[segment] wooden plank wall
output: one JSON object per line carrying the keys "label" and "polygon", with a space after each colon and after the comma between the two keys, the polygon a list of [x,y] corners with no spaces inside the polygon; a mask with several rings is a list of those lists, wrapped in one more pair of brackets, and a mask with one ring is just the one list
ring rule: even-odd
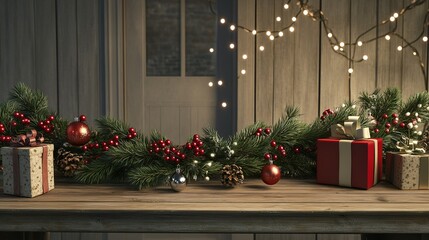
{"label": "wooden plank wall", "polygon": [[[291,105],[299,107],[304,121],[310,122],[316,118],[327,108],[334,108],[349,100],[356,100],[362,91],[372,91],[376,88],[396,87],[402,90],[404,98],[418,92],[424,91],[428,79],[423,77],[417,59],[409,48],[398,52],[396,47],[405,43],[393,37],[388,41],[383,38],[356,48],[356,57],[361,59],[363,55],[368,55],[368,61],[353,64],[346,59],[333,52],[322,26],[301,14],[297,19],[294,32],[284,31],[284,37],[271,41],[264,33],[253,37],[250,33],[240,32],[238,38],[238,56],[256,53],[254,58],[244,60],[238,58],[239,71],[244,68],[255,76],[239,76],[238,105],[239,118],[238,130],[255,121],[263,121],[269,124],[276,122],[282,115],[286,106]],[[357,36],[377,23],[389,18],[395,12],[399,12],[410,1],[400,0],[310,0],[309,4],[315,9],[321,9],[329,21],[329,25],[340,41],[347,42],[355,40]],[[279,30],[291,22],[291,18],[298,8],[293,0],[288,10],[283,9],[284,0],[257,0],[253,1],[239,0],[239,25],[258,30]],[[429,4],[426,0],[424,4],[407,13],[404,18],[398,18],[398,31],[408,40],[415,39],[420,32]],[[387,31],[394,24],[388,23],[361,38],[363,42]],[[427,45],[420,38],[416,44],[427,70]],[[348,67],[353,67],[354,73],[348,74]],[[345,46],[345,51],[350,51],[352,46]],[[275,20],[279,15],[282,19],[281,23]],[[259,50],[259,46],[264,46],[264,51]]]}

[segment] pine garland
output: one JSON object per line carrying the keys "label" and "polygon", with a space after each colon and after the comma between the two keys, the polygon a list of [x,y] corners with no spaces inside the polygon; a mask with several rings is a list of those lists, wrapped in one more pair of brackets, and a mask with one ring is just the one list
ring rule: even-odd
{"label": "pine garland", "polygon": [[[429,121],[429,94],[425,92],[415,94],[402,103],[400,90],[387,88],[384,92],[377,90],[371,93],[362,92],[357,103],[348,102],[337,108],[324,110],[321,117],[308,124],[301,122],[299,118],[299,108],[287,107],[283,116],[272,126],[257,122],[227,138],[222,138],[214,128],[203,129],[204,133],[201,137],[197,135],[190,137],[184,145],[175,145],[158,131],[146,136],[138,133],[126,123],[109,117],[102,117],[95,120],[96,128],[92,132],[90,142],[83,147],[65,146],[66,150],[82,157],[83,161],[75,176],[78,181],[85,183],[126,182],[140,189],[165,184],[179,165],[183,175],[189,180],[220,179],[222,166],[234,164],[242,168],[245,178],[258,177],[263,166],[271,160],[280,167],[285,177],[314,177],[317,139],[329,137],[332,125],[341,124],[351,116],[359,115],[361,124],[371,128],[371,137],[383,138],[384,150],[394,150],[398,142],[405,137],[418,140],[423,138],[423,125]],[[49,111],[46,97],[39,91],[31,89],[23,84],[17,84],[11,91],[9,100],[0,104],[0,122],[4,127],[4,131],[0,133],[0,137],[11,136],[22,133],[32,128],[43,131],[41,122],[48,117],[53,119],[54,130],[46,133],[45,138],[56,145],[57,149],[64,146],[66,142],[66,129],[69,122]],[[11,124],[19,120],[15,113],[22,114],[31,121],[27,124]],[[0,146],[9,145],[4,140]],[[108,146],[104,151],[100,146]]]}

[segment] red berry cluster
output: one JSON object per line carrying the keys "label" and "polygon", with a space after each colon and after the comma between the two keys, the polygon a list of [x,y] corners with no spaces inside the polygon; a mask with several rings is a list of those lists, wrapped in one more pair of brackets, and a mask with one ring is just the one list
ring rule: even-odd
{"label": "red berry cluster", "polygon": [[11,140],[11,136],[2,135],[5,133],[5,130],[6,132],[4,124],[0,123],[0,142],[10,142]]}
{"label": "red berry cluster", "polygon": [[[387,135],[388,134],[391,132],[392,127],[397,126],[399,122],[399,116],[397,113],[393,113],[390,117],[386,114],[381,115],[381,119],[375,123],[375,127],[373,130],[374,133],[378,133],[380,130],[380,126],[383,126],[384,124],[384,131]],[[402,122],[398,126],[404,128],[406,125],[406,123]]]}
{"label": "red berry cluster", "polygon": [[200,139],[199,135],[198,134],[194,134],[192,142],[187,142],[185,146],[186,149],[188,150],[192,150],[194,155],[197,156],[202,156],[205,154],[205,150],[203,148],[203,143]]}
{"label": "red berry cluster", "polygon": [[50,133],[52,132],[54,128],[53,121],[55,120],[55,116],[51,115],[44,120],[38,122],[38,127],[44,131],[46,133]]}
{"label": "red berry cluster", "polygon": [[[271,140],[270,145],[273,149],[275,153],[276,152],[276,150],[278,154],[283,157],[286,157],[286,151],[284,147],[284,146],[277,144],[277,142],[275,140]],[[271,160],[276,160],[278,159],[278,155],[276,153],[271,154],[269,153],[265,153],[264,156],[265,159],[268,160],[273,159]]]}
{"label": "red berry cluster", "polygon": [[[26,126],[30,125],[30,119],[26,118],[24,114],[19,112],[15,112],[13,115],[14,118],[19,122]],[[15,124],[11,124],[15,126],[17,125]]]}
{"label": "red berry cluster", "polygon": [[134,128],[129,128],[128,131],[127,137],[128,139],[132,139],[136,137],[137,135],[137,134]]}
{"label": "red berry cluster", "polygon": [[265,134],[266,135],[270,135],[271,133],[271,129],[269,128],[264,128],[266,129],[260,128],[258,128],[255,133],[256,136],[261,136]]}
{"label": "red berry cluster", "polygon": [[326,109],[326,111],[325,109],[320,117],[321,120],[326,120],[324,119],[330,115],[336,114],[335,113],[334,111],[330,109]]}
{"label": "red berry cluster", "polygon": [[162,140],[154,141],[152,142],[149,148],[149,153],[154,154],[160,154],[163,158],[165,161],[170,162],[177,164],[181,162],[180,161],[185,159],[186,155],[177,148],[171,145],[171,141],[168,139],[164,140],[160,139]]}
{"label": "red berry cluster", "polygon": [[104,151],[108,151],[110,148],[111,147],[115,147],[119,146],[119,137],[118,135],[114,135],[110,140],[101,142],[102,143],[96,142],[90,143],[83,146],[82,145],[82,150],[85,151],[87,151],[93,149],[100,149]]}

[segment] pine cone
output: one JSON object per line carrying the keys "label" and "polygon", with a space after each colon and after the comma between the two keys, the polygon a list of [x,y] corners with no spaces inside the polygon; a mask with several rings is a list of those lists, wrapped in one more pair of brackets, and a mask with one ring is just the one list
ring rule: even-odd
{"label": "pine cone", "polygon": [[244,179],[244,175],[241,167],[237,165],[233,164],[231,165],[224,165],[221,171],[221,181],[224,186],[232,186],[232,187],[240,184],[243,183]]}
{"label": "pine cone", "polygon": [[68,176],[69,177],[74,176],[75,171],[79,169],[83,164],[83,156],[66,150],[64,148],[60,148],[58,151],[58,155],[55,161],[57,170],[59,170],[64,176]]}

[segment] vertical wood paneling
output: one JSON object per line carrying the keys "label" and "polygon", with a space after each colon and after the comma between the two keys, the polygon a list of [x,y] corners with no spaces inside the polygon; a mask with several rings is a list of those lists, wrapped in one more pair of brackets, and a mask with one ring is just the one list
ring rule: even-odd
{"label": "vertical wood paneling", "polygon": [[[403,97],[407,98],[410,96],[415,94],[417,89],[421,91],[426,89],[425,85],[426,80],[422,72],[420,67],[418,58],[413,55],[413,50],[409,47],[403,49],[402,82],[402,89]],[[412,10],[412,12],[405,13],[404,20],[404,37],[407,41],[411,41],[417,38],[422,31],[421,24],[428,9],[428,5],[427,0],[426,2]],[[414,46],[419,53],[422,54],[423,62],[425,67],[427,63],[427,44],[423,42],[421,36]],[[403,47],[404,45],[407,43],[403,43]]]}
{"label": "vertical wood paneling", "polygon": [[256,234],[255,240],[316,240],[316,234]]}
{"label": "vertical wood paneling", "polygon": [[[329,44],[326,34],[322,34],[321,51],[321,67],[320,86],[321,90],[320,97],[320,111],[337,106],[349,99],[349,75],[347,71],[348,67],[348,60],[333,52]],[[350,24],[350,0],[339,1],[335,0],[322,0],[322,9],[325,15],[329,18],[329,22],[332,29],[336,34],[339,41],[348,42],[349,40]]]}
{"label": "vertical wood paneling", "polygon": [[50,240],[61,240],[61,232],[51,232],[50,235]]}
{"label": "vertical wood paneling", "polygon": [[2,66],[0,69],[0,88],[5,90],[0,95],[0,100],[5,100],[8,96],[8,91],[18,82],[23,82],[34,88],[35,86],[35,63],[34,22],[35,18],[34,11],[34,2],[22,0],[11,1],[6,0],[1,2],[0,6],[3,10],[0,10],[2,15],[0,19],[2,22],[0,25],[0,63]]}
{"label": "vertical wood paneling", "polygon": [[[401,44],[401,41],[392,36],[388,42],[384,37],[377,40],[377,60],[378,58],[377,67],[377,88],[384,89],[390,87],[395,87],[400,89],[402,86],[402,66],[402,52],[398,52],[396,49],[399,44]],[[389,19],[393,12],[399,12],[403,5],[403,0],[378,0],[379,7],[378,18],[378,23]],[[378,28],[379,35],[384,35],[391,29],[393,29],[393,24],[389,22]],[[403,22],[402,18],[399,18],[396,32],[402,34],[402,26]]]}
{"label": "vertical wood paneling", "polygon": [[61,240],[80,240],[80,233],[70,232],[63,232],[61,235]]}
{"label": "vertical wood paneling", "polygon": [[188,138],[192,136],[191,125],[191,107],[180,107],[180,113],[179,120],[180,124],[179,131],[179,136],[180,144],[184,143]]}
{"label": "vertical wood paneling", "polygon": [[58,51],[58,94],[59,98],[58,102],[59,110],[59,114],[70,121],[79,114],[78,97],[79,99],[78,88],[78,84],[77,41],[77,30],[76,1],[57,1],[57,29]]}
{"label": "vertical wood paneling", "polygon": [[[296,34],[284,30],[284,36],[273,41],[274,46],[273,79],[273,86],[271,86],[273,93],[273,121],[276,122],[284,113],[285,106],[289,105],[290,106],[294,105],[294,86],[296,62],[290,59],[295,59],[295,53]],[[282,7],[285,1],[279,0],[275,0],[274,15],[269,16],[267,21],[273,21],[278,15],[282,18],[281,22],[275,22],[275,30],[279,30],[290,24],[292,22],[291,18],[300,8],[295,4],[290,4],[290,9],[286,10]],[[263,34],[263,38],[267,38],[267,36]],[[265,93],[269,95],[269,92]]]}
{"label": "vertical wood paneling", "polygon": [[80,236],[80,240],[104,240],[103,237],[103,233],[81,233]]}
{"label": "vertical wood paneling", "polygon": [[106,23],[105,40],[106,47],[105,52],[106,60],[105,58],[106,68],[106,100],[107,115],[119,119],[124,120],[123,73],[123,52],[122,43],[123,32],[122,25],[123,21],[122,8],[122,0],[106,1],[106,9],[107,15],[105,18]]}
{"label": "vertical wood paneling", "polygon": [[[295,62],[293,92],[294,105],[300,108],[302,114],[301,119],[306,122],[312,122],[318,115],[318,101],[319,95],[318,91],[319,87],[319,39],[320,31],[319,24],[315,22],[309,17],[302,15],[296,23],[294,35],[296,39],[294,48],[295,50],[295,54],[293,62]],[[316,8],[318,8],[320,4],[319,0],[309,0],[308,3]],[[288,65],[290,61],[284,60],[284,65]]]}
{"label": "vertical wood paneling", "polygon": [[57,53],[56,46],[57,48],[56,33],[56,23],[55,0],[40,0],[34,1],[35,13],[35,18],[34,22],[35,30],[35,74],[36,88],[44,92],[48,99],[50,109],[54,111],[58,111],[57,86]]}
{"label": "vertical wood paneling", "polygon": [[[360,63],[356,63],[353,67],[354,71],[351,75],[351,98],[356,100],[361,92],[365,91],[372,92],[376,86],[376,42],[374,41],[370,43],[360,46],[356,46],[355,59],[361,59],[365,53],[368,57],[368,60]],[[351,3],[351,40],[354,41],[357,37],[368,29],[377,24],[377,2],[373,0],[353,0]],[[376,29],[375,29],[358,40],[364,42],[375,37],[376,35]],[[365,18],[365,22],[361,20]]]}
{"label": "vertical wood paneling", "polygon": [[[269,124],[273,123],[273,62],[274,57],[273,53],[274,49],[274,43],[263,33],[257,35],[256,40],[256,76],[256,121],[261,121]],[[274,11],[274,0],[257,0],[256,13],[257,22],[256,26],[258,30],[272,30],[274,26],[274,21],[273,17]],[[259,51],[260,46],[264,46],[264,51]]]}
{"label": "vertical wood paneling", "polygon": [[317,240],[361,240],[361,234],[317,234]]}
{"label": "vertical wood paneling", "polygon": [[79,112],[86,114],[89,123],[100,116],[101,111],[100,106],[100,85],[101,83],[99,77],[99,45],[98,30],[99,26],[98,19],[98,1],[94,0],[77,0],[77,42],[78,50],[77,54],[78,64],[78,74]]}
{"label": "vertical wood paneling", "polygon": [[138,0],[131,0],[127,1],[124,1],[125,7],[125,50],[124,48],[125,74],[124,84],[125,92],[125,121],[126,121],[137,129],[143,129],[144,125],[144,75],[145,77],[144,68],[145,64],[144,51],[145,47],[144,38],[144,32],[143,30],[145,25],[144,10],[144,1]]}
{"label": "vertical wood paneling", "polygon": [[180,108],[178,107],[171,106],[167,106],[165,107],[161,107],[161,133],[168,133],[167,137],[172,141],[176,143],[180,143]]}
{"label": "vertical wood paneling", "polygon": [[[255,37],[250,33],[239,30],[238,33],[238,53],[237,60],[239,77],[237,83],[238,87],[237,96],[237,129],[240,130],[251,124],[255,121],[254,117],[255,113],[255,44]],[[238,0],[238,25],[247,27],[249,29],[255,29],[255,0]],[[243,54],[247,55],[246,61],[242,58]],[[243,68],[246,72],[244,75],[240,73]]]}
{"label": "vertical wood paneling", "polygon": [[149,115],[149,127],[148,127],[145,129],[147,134],[149,134],[153,131],[156,130],[160,131],[161,129],[161,108],[158,106],[147,106],[146,109],[147,115]]}

